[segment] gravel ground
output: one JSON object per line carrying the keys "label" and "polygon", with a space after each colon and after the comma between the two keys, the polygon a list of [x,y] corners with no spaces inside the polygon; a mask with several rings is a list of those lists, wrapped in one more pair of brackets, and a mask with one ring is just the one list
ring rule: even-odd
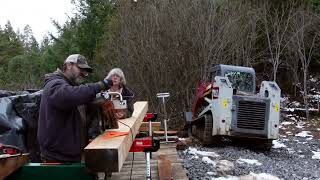
{"label": "gravel ground", "polygon": [[[181,159],[183,159],[183,165],[188,172],[189,179],[214,179],[218,177],[237,176],[237,177],[247,175],[251,172],[256,174],[265,173],[272,175],[281,179],[296,180],[320,180],[320,159],[316,159],[320,154],[314,159],[311,158],[316,155],[312,151],[320,153],[320,142],[319,140],[320,128],[309,124],[297,125],[294,121],[293,124],[285,124],[281,126],[280,133],[280,138],[276,141],[285,147],[277,148],[275,146],[269,151],[259,151],[251,150],[247,147],[237,147],[230,145],[223,147],[204,147],[197,145],[193,145],[183,151],[178,152]],[[302,131],[309,131],[309,136],[303,137],[295,136]],[[251,164],[247,162],[243,163],[239,162],[239,158],[251,160]],[[215,152],[218,156],[210,154],[207,152]],[[195,149],[191,149],[196,147],[197,153],[193,153]],[[221,167],[221,164],[225,164],[225,168]]]}

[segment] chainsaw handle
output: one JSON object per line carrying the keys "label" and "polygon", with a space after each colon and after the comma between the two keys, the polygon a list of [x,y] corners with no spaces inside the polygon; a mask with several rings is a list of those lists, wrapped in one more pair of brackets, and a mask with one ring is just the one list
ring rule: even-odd
{"label": "chainsaw handle", "polygon": [[143,121],[144,122],[155,121],[157,119],[158,115],[157,113],[147,113],[144,118]]}
{"label": "chainsaw handle", "polygon": [[9,145],[1,143],[0,144],[0,152],[4,152],[3,153],[12,155],[16,154],[20,154],[22,153],[22,149],[21,149],[18,147],[13,145]]}

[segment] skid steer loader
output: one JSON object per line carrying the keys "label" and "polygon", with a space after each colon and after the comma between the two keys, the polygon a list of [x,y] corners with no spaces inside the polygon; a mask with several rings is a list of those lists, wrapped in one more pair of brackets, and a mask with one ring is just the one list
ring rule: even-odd
{"label": "skid steer loader", "polygon": [[262,149],[270,149],[272,146],[272,140],[277,139],[279,130],[280,96],[281,90],[275,81],[262,81],[259,92],[256,94],[256,78],[254,68],[226,65],[217,65],[209,69],[208,81],[199,83],[192,109],[193,117],[191,124],[192,130],[192,135],[198,139],[205,145],[213,145],[221,142],[222,139],[231,139],[244,140],[251,143]]}

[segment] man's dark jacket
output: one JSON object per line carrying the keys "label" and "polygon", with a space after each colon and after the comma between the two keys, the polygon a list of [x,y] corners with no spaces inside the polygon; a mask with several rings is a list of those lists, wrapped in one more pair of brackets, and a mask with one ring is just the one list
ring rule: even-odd
{"label": "man's dark jacket", "polygon": [[38,139],[40,146],[40,150],[43,156],[47,158],[63,162],[79,162],[81,159],[81,148],[80,125],[81,118],[77,106],[85,104],[93,100],[96,94],[100,92],[100,87],[99,83],[93,83],[76,86],[66,78],[60,70],[58,70],[54,73],[46,75],[44,88],[42,94],[39,112],[38,131]]}

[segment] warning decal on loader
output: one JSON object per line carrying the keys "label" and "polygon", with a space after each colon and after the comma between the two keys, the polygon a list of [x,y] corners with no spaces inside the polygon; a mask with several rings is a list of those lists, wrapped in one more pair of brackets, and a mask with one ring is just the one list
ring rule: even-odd
{"label": "warning decal on loader", "polygon": [[279,106],[277,102],[275,105],[275,112],[278,112],[279,110]]}
{"label": "warning decal on loader", "polygon": [[228,105],[227,100],[228,99],[224,99],[223,102],[223,107],[226,108],[227,108],[227,103]]}

